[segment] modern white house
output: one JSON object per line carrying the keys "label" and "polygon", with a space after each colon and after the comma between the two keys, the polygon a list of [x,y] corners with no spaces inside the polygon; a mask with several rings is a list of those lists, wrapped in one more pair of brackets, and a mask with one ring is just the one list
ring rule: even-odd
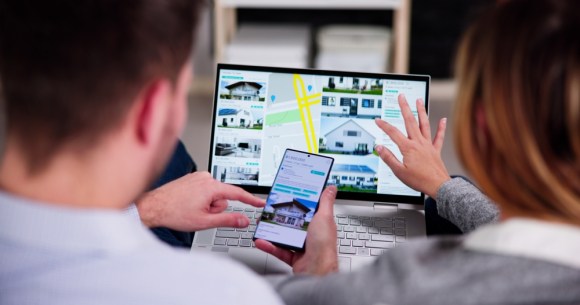
{"label": "modern white house", "polygon": [[324,147],[326,151],[333,152],[360,155],[367,155],[373,151],[375,143],[375,137],[354,121],[351,119],[342,124],[325,134],[321,142],[322,142],[321,148]]}
{"label": "modern white house", "polygon": [[237,127],[252,128],[254,124],[253,116],[251,112],[243,109],[223,108],[218,111],[218,116],[217,123],[218,121],[218,126],[223,127]]}
{"label": "modern white house", "polygon": [[284,226],[296,228],[300,228],[304,225],[306,216],[311,210],[311,209],[307,207],[295,199],[293,201],[274,204],[271,205],[274,210],[274,221],[279,224]]}
{"label": "modern white house", "polygon": [[356,186],[362,188],[376,188],[376,184],[375,182],[376,176],[376,172],[367,166],[365,165],[334,164],[333,167],[330,179],[330,182],[334,184],[338,187],[343,186]]}
{"label": "modern white house", "polygon": [[224,87],[229,90],[231,99],[241,100],[246,101],[260,101],[260,91],[263,86],[258,83],[254,82],[250,82],[240,81]]}
{"label": "modern white house", "polygon": [[380,96],[363,96],[357,95],[351,96],[347,96],[343,94],[337,94],[334,96],[322,96],[321,111],[322,115],[329,116],[347,117],[370,118],[380,117],[381,115],[382,100]]}

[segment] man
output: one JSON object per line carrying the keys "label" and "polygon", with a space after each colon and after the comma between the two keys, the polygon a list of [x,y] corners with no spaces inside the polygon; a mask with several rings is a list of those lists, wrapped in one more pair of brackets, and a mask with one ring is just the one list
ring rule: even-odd
{"label": "man", "polygon": [[[0,0],[0,73],[7,124],[6,146],[0,164],[0,304],[281,304],[268,285],[242,267],[224,259],[178,251],[163,245],[140,224],[124,214],[124,209],[144,191],[164,166],[184,125],[186,110],[186,95],[191,78],[190,57],[193,33],[199,9],[196,1],[187,0],[77,1],[46,1]],[[222,212],[229,198],[262,207],[263,201],[240,189],[216,182],[205,172],[188,176],[187,192],[196,196],[188,214],[172,213],[161,203],[139,211],[145,224],[151,226],[191,223],[190,217],[199,217],[199,226],[211,226],[223,222]]]}

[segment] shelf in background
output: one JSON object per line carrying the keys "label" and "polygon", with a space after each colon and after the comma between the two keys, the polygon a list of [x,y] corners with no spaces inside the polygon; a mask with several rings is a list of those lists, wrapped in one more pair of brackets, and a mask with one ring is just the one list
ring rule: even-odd
{"label": "shelf in background", "polygon": [[291,0],[287,1],[275,0],[221,0],[221,5],[225,7],[250,8],[294,8],[317,9],[394,9],[399,8],[401,4],[401,0]]}

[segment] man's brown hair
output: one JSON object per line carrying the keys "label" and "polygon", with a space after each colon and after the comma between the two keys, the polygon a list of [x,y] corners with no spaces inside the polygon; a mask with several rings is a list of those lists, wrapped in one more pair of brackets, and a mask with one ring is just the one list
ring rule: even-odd
{"label": "man's brown hair", "polygon": [[64,145],[74,142],[78,148],[86,149],[101,136],[121,123],[138,91],[155,78],[168,78],[175,82],[181,69],[191,54],[194,32],[200,7],[199,0],[58,0],[51,1],[27,0],[0,0],[0,78],[6,113],[8,136],[17,140],[24,153],[31,172],[38,171]]}
{"label": "man's brown hair", "polygon": [[455,131],[457,147],[460,157],[470,173],[488,195],[497,202],[507,215],[540,218],[579,224],[580,217],[580,0],[511,0],[504,3],[478,20],[465,35],[458,53],[456,74],[459,84]]}

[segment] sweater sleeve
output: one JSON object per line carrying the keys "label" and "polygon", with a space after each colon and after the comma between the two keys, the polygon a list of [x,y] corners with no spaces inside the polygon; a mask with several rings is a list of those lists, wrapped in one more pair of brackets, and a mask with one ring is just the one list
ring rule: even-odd
{"label": "sweater sleeve", "polygon": [[465,233],[470,232],[481,226],[489,223],[496,222],[499,218],[499,210],[497,206],[477,188],[472,184],[460,178],[454,178],[444,183],[437,192],[437,208],[438,214],[451,222],[460,228]]}

